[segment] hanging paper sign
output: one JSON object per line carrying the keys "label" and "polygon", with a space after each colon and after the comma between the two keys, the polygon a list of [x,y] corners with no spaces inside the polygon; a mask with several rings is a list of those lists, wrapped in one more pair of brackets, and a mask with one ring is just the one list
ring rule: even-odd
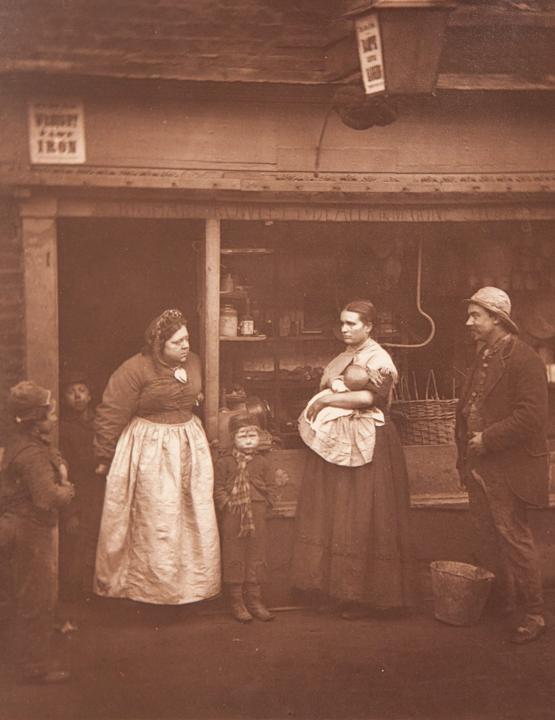
{"label": "hanging paper sign", "polygon": [[28,105],[28,115],[30,154],[31,164],[77,164],[85,162],[84,108],[81,100],[67,100],[31,100]]}
{"label": "hanging paper sign", "polygon": [[360,64],[365,92],[370,95],[385,91],[385,81],[382,46],[380,32],[378,13],[372,12],[356,19],[355,23]]}

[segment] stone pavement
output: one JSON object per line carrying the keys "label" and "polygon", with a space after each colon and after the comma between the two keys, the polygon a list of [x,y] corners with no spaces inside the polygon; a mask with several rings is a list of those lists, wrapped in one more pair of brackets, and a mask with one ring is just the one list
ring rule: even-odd
{"label": "stone pavement", "polygon": [[219,602],[196,607],[159,608],[118,601],[97,600],[86,607],[71,607],[69,615],[79,623],[78,633],[58,637],[59,649],[71,662],[75,677],[68,686],[18,686],[7,656],[0,666],[0,720],[98,720],[122,718],[145,719],[265,718],[278,719],[344,718],[349,719],[535,720],[555,718],[555,595],[547,596],[552,630],[530,646],[514,646],[506,641],[501,621],[489,615],[472,627],[453,627],[436,621],[429,607],[403,617],[374,617],[352,623],[332,615],[320,615],[307,609],[281,611],[273,623],[242,626],[226,615]]}

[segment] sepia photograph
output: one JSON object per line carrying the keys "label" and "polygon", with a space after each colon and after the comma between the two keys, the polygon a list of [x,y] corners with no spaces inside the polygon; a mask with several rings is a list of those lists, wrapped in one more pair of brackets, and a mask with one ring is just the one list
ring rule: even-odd
{"label": "sepia photograph", "polygon": [[0,720],[552,720],[555,711],[555,0],[0,0]]}

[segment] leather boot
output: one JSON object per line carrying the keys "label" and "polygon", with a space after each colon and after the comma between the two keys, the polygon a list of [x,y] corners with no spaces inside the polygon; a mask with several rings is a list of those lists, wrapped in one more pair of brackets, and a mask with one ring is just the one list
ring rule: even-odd
{"label": "leather boot", "polygon": [[253,617],[264,622],[272,621],[276,616],[267,610],[262,601],[261,588],[257,583],[246,583],[246,607]]}
{"label": "leather boot", "polygon": [[243,585],[239,583],[229,584],[229,596],[231,613],[236,620],[242,623],[247,623],[252,621],[253,617],[246,608],[243,596]]}

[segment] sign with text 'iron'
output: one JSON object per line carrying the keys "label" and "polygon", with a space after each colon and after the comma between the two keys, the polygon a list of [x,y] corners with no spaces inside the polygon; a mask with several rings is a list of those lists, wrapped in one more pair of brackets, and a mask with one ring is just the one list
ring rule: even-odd
{"label": "sign with text 'iron'", "polygon": [[30,145],[30,159],[32,164],[77,164],[85,162],[86,157],[85,148],[84,112],[82,101],[71,99],[29,100],[28,109],[29,141]]}

